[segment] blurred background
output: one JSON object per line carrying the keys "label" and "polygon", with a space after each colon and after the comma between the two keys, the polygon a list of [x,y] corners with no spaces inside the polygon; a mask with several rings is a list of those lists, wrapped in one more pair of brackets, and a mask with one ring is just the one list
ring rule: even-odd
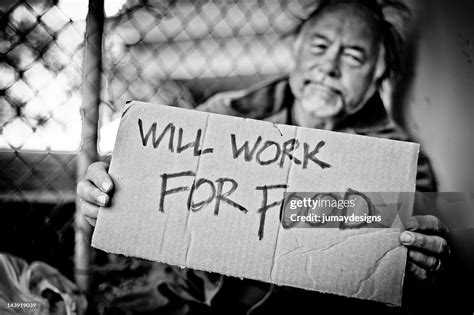
{"label": "blurred background", "polygon": [[[112,258],[90,249],[90,229],[76,213],[75,185],[92,161],[110,159],[122,107],[128,99],[186,107],[196,106],[217,92],[241,89],[264,79],[284,74],[291,66],[290,46],[292,30],[304,14],[310,0],[169,0],[165,1],[153,0],[2,0],[0,4],[0,209],[0,251],[13,254],[29,261],[39,260],[49,263],[89,293],[93,287],[95,267]],[[465,202],[454,213],[449,201],[444,203],[437,214],[452,223],[453,237],[459,246],[459,261],[464,265],[474,265],[474,231],[473,192],[473,157],[474,43],[473,2],[468,0],[444,1],[408,1],[413,13],[413,23],[407,26],[408,54],[408,70],[402,82],[387,89],[387,106],[393,117],[410,132],[430,158],[437,177],[439,190],[445,192],[466,192]],[[452,221],[453,214],[461,219]]]}

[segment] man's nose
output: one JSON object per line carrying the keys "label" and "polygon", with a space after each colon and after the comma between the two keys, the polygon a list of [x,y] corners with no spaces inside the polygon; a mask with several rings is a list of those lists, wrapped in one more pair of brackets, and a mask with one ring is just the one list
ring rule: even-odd
{"label": "man's nose", "polygon": [[321,62],[320,67],[320,71],[321,71],[326,75],[333,78],[338,78],[341,76],[340,65],[340,56],[339,52],[334,50],[329,50],[326,54]]}

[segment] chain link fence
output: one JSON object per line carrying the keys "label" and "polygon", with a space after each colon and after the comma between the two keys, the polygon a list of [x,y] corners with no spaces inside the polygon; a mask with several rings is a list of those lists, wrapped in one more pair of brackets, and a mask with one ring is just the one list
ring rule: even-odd
{"label": "chain link fence", "polygon": [[81,90],[85,21],[75,21],[54,1],[3,1],[0,5],[1,22],[0,27],[0,207],[2,213],[0,251],[11,253],[31,261],[41,260],[51,264],[73,279],[74,230],[75,170],[75,158],[80,146],[81,128],[80,108],[82,101]]}
{"label": "chain link fence", "polygon": [[112,150],[122,108],[129,99],[193,108],[217,92],[240,89],[259,81],[285,73],[291,65],[289,38],[293,29],[312,1],[284,0],[262,0],[169,1],[105,0],[105,9],[115,6],[118,12],[103,16],[103,1],[90,1],[91,9],[86,23],[87,1],[70,1],[8,0],[0,3],[0,208],[2,212],[0,223],[0,250],[25,258],[29,261],[41,260],[51,264],[71,279],[75,277],[81,288],[88,289],[89,262],[101,260],[90,253],[90,229],[75,212],[77,179],[82,177],[88,164],[98,159],[107,159]]}
{"label": "chain link fence", "polygon": [[291,64],[290,47],[291,32],[297,24],[308,1],[283,0],[279,1],[222,0],[210,1],[128,1],[117,15],[106,20],[104,34],[103,65],[105,82],[102,97],[99,149],[102,154],[111,152],[122,108],[128,100],[140,100],[149,102],[190,108],[201,103],[217,92],[240,89],[260,81],[287,72]]}

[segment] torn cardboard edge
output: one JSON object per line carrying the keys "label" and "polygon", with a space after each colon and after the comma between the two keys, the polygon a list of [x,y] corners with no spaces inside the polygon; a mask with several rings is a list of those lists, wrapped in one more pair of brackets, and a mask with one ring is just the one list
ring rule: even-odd
{"label": "torn cardboard edge", "polygon": [[[346,184],[364,184],[366,190],[376,191],[382,188],[397,191],[414,191],[418,145],[395,141],[311,129],[193,111],[184,109],[134,102],[128,104],[124,109],[110,169],[110,173],[117,187],[111,209],[100,211],[92,242],[93,246],[105,251],[203,270],[322,292],[373,300],[400,306],[406,255],[406,250],[398,243],[398,231],[391,236],[381,236],[380,246],[386,246],[371,262],[365,259],[378,251],[369,238],[347,246],[332,254],[302,256],[296,249],[291,253],[296,242],[316,252],[338,247],[337,241],[343,239],[344,231],[308,231],[292,236],[282,229],[276,211],[266,212],[265,239],[262,243],[255,236],[255,223],[259,218],[254,206],[245,218],[239,211],[231,212],[222,205],[217,216],[209,209],[190,211],[183,198],[171,199],[174,212],[167,211],[161,216],[156,205],[161,203],[154,190],[149,188],[163,180],[164,171],[194,170],[194,176],[183,177],[175,186],[192,188],[198,177],[216,181],[218,174],[233,175],[246,192],[235,191],[238,200],[250,201],[263,198],[249,187],[257,187],[256,182],[272,184],[285,181],[295,191],[311,190],[316,182],[322,182],[321,191],[337,191]],[[304,153],[292,151],[294,159],[278,160],[272,167],[235,159],[226,162],[234,153],[221,136],[230,134],[254,141],[256,130],[272,142],[293,137],[306,144],[321,138],[334,140],[332,154],[322,154],[318,160],[307,161],[305,170],[303,160],[310,149],[306,145]],[[154,148],[144,141],[146,127],[155,123],[160,130],[171,122],[177,122],[173,134],[185,136],[188,131],[178,129],[178,125],[189,130],[201,130],[203,137],[195,141],[194,150],[199,144],[201,152],[196,156],[184,154],[190,147],[177,154],[179,143],[168,153],[171,144],[165,139]],[[323,265],[331,274],[314,271],[318,283],[296,270],[308,269],[308,264]],[[374,178],[388,169],[394,183],[359,179],[368,172]],[[337,257],[358,257],[360,248],[364,253],[356,267],[339,261]],[[329,175],[323,173],[324,167],[317,163],[328,159],[339,167]],[[369,284],[362,274],[374,266],[376,272],[380,265],[385,268],[382,276],[369,276]],[[394,170],[379,162],[383,156],[396,166]],[[141,117],[143,121],[140,136],[133,120]],[[353,155],[354,143],[364,144],[365,149]],[[275,262],[281,251],[291,250],[289,254]],[[157,132],[148,130],[150,139],[157,140]],[[221,255],[222,261],[214,261],[214,249]],[[397,251],[396,255],[387,261],[386,252]],[[213,147],[213,154],[202,154],[206,149]],[[350,281],[359,281],[360,285],[355,289]],[[342,285],[338,285],[339,275],[344,275]],[[270,161],[262,152],[261,161]],[[208,234],[203,226],[215,232]],[[313,244],[315,239],[321,240],[321,244]],[[150,196],[149,200],[143,200],[142,195]],[[247,234],[239,235],[240,230],[246,230]],[[280,189],[281,196],[288,189]],[[189,142],[187,137],[181,145]],[[366,153],[375,150],[372,156]]]}

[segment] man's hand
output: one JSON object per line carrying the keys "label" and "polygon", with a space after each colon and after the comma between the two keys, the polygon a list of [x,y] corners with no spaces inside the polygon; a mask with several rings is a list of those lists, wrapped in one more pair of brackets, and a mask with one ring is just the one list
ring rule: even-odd
{"label": "man's hand", "polygon": [[96,221],[100,205],[103,207],[109,205],[111,196],[110,195],[113,190],[113,181],[107,172],[109,165],[104,162],[95,162],[89,166],[85,178],[78,183],[77,188],[77,193],[81,200],[81,211],[91,226],[95,226]]}
{"label": "man's hand", "polygon": [[441,271],[446,260],[450,253],[449,247],[445,237],[448,231],[447,227],[436,217],[431,215],[425,215],[421,216],[414,216],[407,221],[407,230],[400,234],[400,242],[408,248],[408,268],[411,276],[418,280],[427,281],[434,281],[438,272]]}

